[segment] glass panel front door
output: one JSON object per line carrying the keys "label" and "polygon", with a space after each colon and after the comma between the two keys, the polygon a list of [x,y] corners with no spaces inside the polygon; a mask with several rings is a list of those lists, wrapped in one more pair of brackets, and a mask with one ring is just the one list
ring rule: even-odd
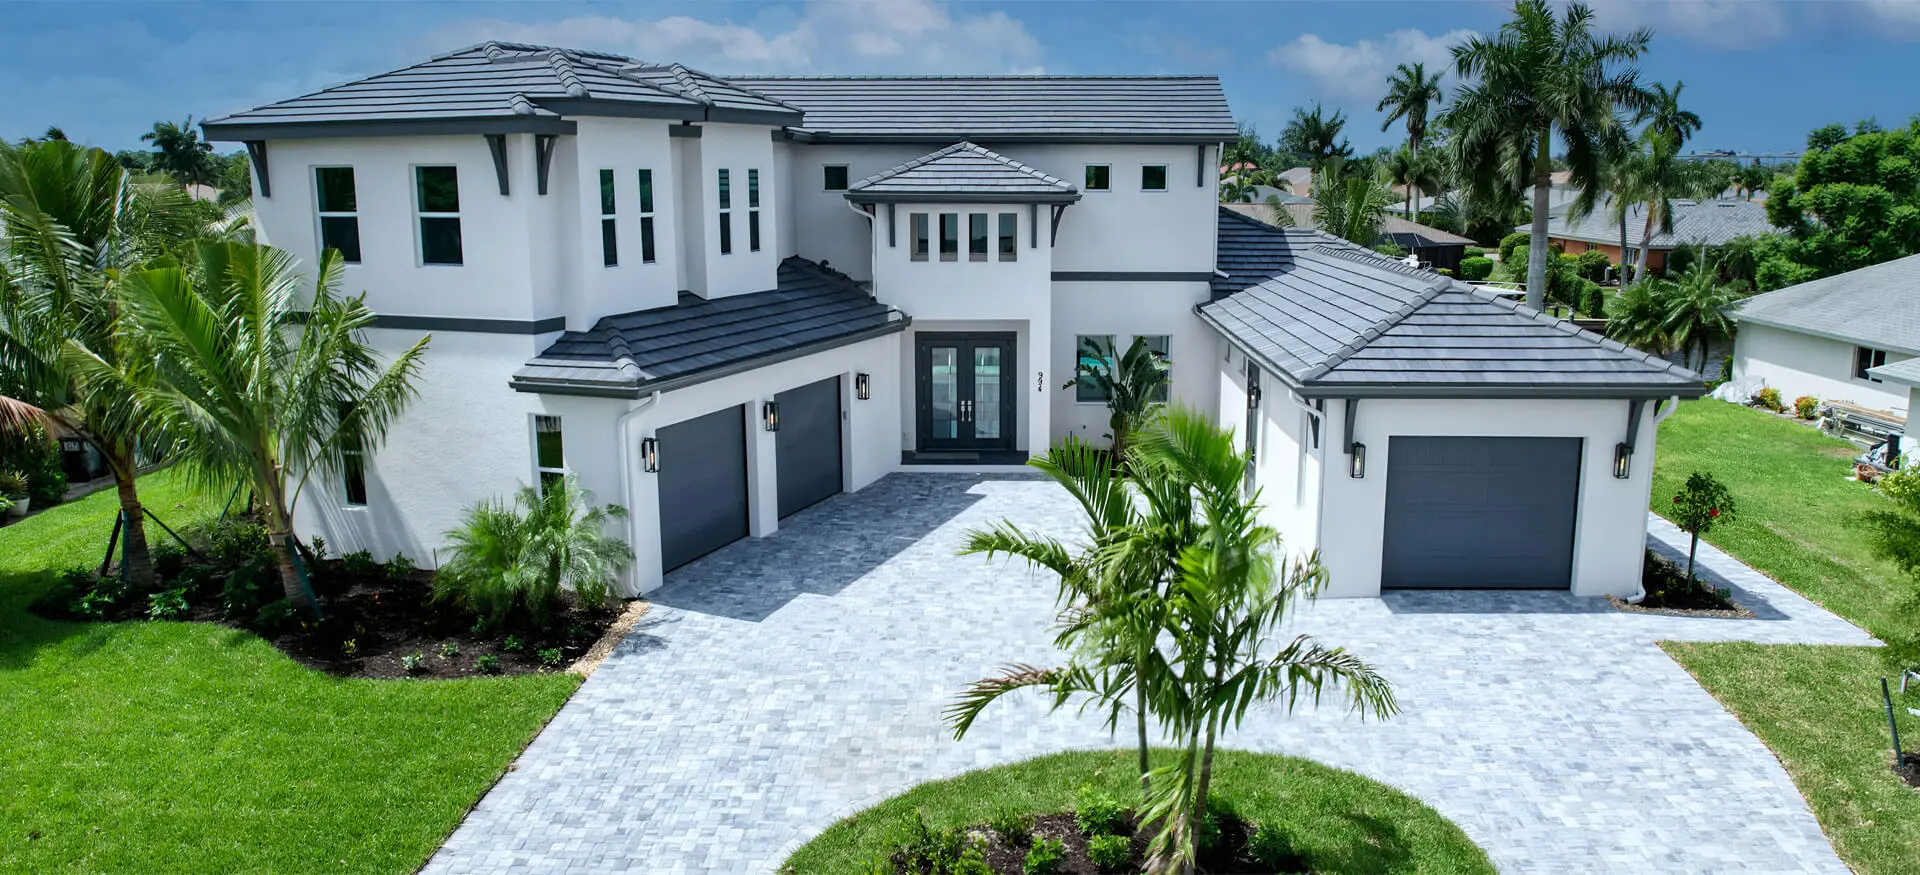
{"label": "glass panel front door", "polygon": [[1014,336],[1010,334],[922,334],[917,337],[917,364],[918,450],[951,450],[1011,449],[1014,424],[1013,364]]}

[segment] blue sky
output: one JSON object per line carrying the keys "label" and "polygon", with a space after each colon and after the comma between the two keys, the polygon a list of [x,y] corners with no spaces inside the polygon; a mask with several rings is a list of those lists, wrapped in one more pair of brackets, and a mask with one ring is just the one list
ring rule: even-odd
{"label": "blue sky", "polygon": [[[1320,101],[1348,112],[1350,138],[1362,151],[1400,139],[1400,131],[1382,135],[1374,108],[1387,71],[1403,60],[1442,62],[1464,31],[1496,29],[1506,8],[1493,0],[1428,0],[1424,2],[945,2],[941,0],[798,0],[794,2],[610,3],[351,2],[212,3],[7,3],[7,50],[0,53],[0,137],[13,140],[59,124],[72,138],[114,149],[139,147],[138,135],[158,119],[202,118],[297,95],[492,37],[613,50],[652,60],[675,60],[713,72],[1117,73],[1214,72],[1222,76],[1235,114],[1272,138],[1294,106]],[[1685,81],[1684,102],[1706,120],[1697,147],[1764,151],[1799,149],[1810,127],[1871,117],[1898,124],[1920,110],[1912,85],[1920,46],[1920,0],[1686,0],[1679,2],[1596,1],[1608,28],[1654,27],[1657,35],[1643,74],[1656,81]]]}

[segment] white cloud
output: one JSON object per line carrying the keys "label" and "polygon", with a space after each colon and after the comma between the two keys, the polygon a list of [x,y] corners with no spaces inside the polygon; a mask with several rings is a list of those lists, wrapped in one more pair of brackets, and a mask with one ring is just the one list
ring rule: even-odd
{"label": "white cloud", "polygon": [[427,37],[435,50],[494,39],[613,51],[653,61],[675,61],[716,72],[1000,72],[1037,70],[1046,52],[1021,21],[999,11],[957,14],[939,0],[820,0],[805,4],[799,16],[774,23],[745,24],[727,20],[714,21],[681,15],[655,19],[596,16],[532,22],[480,19],[456,22]]}
{"label": "white cloud", "polygon": [[1379,40],[1361,39],[1352,44],[1331,43],[1316,34],[1304,34],[1271,50],[1266,56],[1269,63],[1310,78],[1315,82],[1320,93],[1331,98],[1371,102],[1384,93],[1388,76],[1398,63],[1425,63],[1429,73],[1448,73],[1452,68],[1451,47],[1475,35],[1473,31],[1461,29],[1434,36],[1415,29],[1402,29],[1391,32]]}
{"label": "white cloud", "polygon": [[1667,0],[1660,2],[1645,0],[1590,0],[1603,31],[1622,32],[1644,27],[1651,27],[1658,36],[1672,36],[1721,48],[1737,49],[1756,48],[1775,43],[1792,35],[1796,28],[1786,4],[1775,0]]}

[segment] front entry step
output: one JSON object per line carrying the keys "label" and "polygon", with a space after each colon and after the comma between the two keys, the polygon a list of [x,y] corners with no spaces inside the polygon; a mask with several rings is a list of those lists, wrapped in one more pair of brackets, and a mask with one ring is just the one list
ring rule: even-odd
{"label": "front entry step", "polygon": [[1025,465],[1030,455],[1026,451],[1010,450],[983,450],[979,451],[902,451],[902,465],[1007,466]]}

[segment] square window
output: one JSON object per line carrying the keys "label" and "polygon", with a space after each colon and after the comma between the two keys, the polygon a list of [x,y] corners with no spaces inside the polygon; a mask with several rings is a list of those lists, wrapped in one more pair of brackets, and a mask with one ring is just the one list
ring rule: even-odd
{"label": "square window", "polygon": [[1869,369],[1886,364],[1887,358],[1887,351],[1863,347],[1856,347],[1854,374],[1854,378],[1876,382],[1883,382],[1878,378],[1868,374]]}
{"label": "square window", "polygon": [[357,202],[354,172],[351,167],[316,167],[316,187],[320,213],[352,213],[357,211]]}
{"label": "square window", "polygon": [[419,208],[422,213],[457,213],[460,209],[457,168],[450,166],[427,166],[417,168]]}
{"label": "square window", "polygon": [[984,262],[989,259],[988,224],[988,214],[982,213],[973,213],[968,215],[969,225],[969,261]]}
{"label": "square window", "polygon": [[459,218],[421,217],[420,222],[422,262],[431,265],[463,265],[463,251],[461,225]]}
{"label": "square window", "polygon": [[940,260],[947,262],[957,261],[959,249],[959,213],[941,213],[940,218]]}
{"label": "square window", "polygon": [[1113,347],[1114,339],[1112,335],[1075,335],[1075,344],[1078,357],[1075,373],[1075,401],[1085,403],[1106,403],[1109,399],[1109,391],[1102,377],[1090,377],[1082,367],[1095,367],[1110,375],[1116,366],[1116,358]]}
{"label": "square window", "polygon": [[320,220],[321,242],[323,249],[333,249],[339,251],[343,260],[349,263],[359,263],[361,260],[357,216],[322,216]]}
{"label": "square window", "polygon": [[848,165],[838,165],[830,164],[823,166],[823,189],[827,191],[842,191],[847,190],[849,183]]}
{"label": "square window", "polygon": [[1085,191],[1110,191],[1110,165],[1085,165]]}
{"label": "square window", "polygon": [[1168,170],[1167,165],[1161,164],[1143,165],[1141,188],[1145,191],[1167,191]]}
{"label": "square window", "polygon": [[919,261],[923,262],[929,260],[929,213],[914,213],[910,215],[911,235],[911,244],[910,257],[912,261]]}
{"label": "square window", "polygon": [[1018,213],[999,213],[998,218],[998,260],[1004,262],[1017,261],[1018,243]]}

